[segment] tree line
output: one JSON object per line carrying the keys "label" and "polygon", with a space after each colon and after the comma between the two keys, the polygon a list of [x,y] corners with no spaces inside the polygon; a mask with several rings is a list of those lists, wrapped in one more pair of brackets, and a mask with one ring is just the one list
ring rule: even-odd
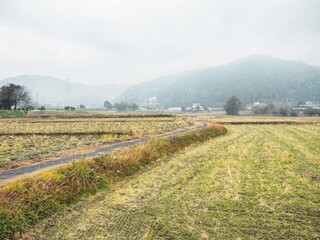
{"label": "tree line", "polygon": [[[291,116],[298,116],[300,111],[301,112],[307,116],[320,116],[320,109],[318,109],[311,107],[307,107],[303,109],[299,110],[295,110],[295,106],[297,109],[301,103],[296,104],[290,103],[277,103],[263,104],[259,103],[257,104],[252,106],[251,109],[251,113],[255,115],[268,115]],[[231,96],[233,97],[228,98],[224,106],[224,109],[228,115],[239,115],[240,110],[244,110],[244,106],[240,99],[235,96]]]}
{"label": "tree line", "polygon": [[135,111],[139,109],[139,106],[135,103],[130,104],[125,102],[115,103],[113,104],[107,100],[104,103],[104,107],[109,110],[111,110],[115,109],[119,111],[129,111],[127,110]]}

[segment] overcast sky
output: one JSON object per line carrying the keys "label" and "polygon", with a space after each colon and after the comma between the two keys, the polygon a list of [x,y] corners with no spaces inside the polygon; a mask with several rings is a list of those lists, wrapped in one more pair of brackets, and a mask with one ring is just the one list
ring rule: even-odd
{"label": "overcast sky", "polygon": [[21,74],[34,74],[54,76],[63,79],[70,75],[71,81],[92,84],[102,84],[106,83],[127,84],[145,81],[159,76],[197,68],[220,65],[253,54],[263,54],[286,59],[302,60],[312,65],[320,65],[320,0],[100,0],[0,0],[0,79]]}

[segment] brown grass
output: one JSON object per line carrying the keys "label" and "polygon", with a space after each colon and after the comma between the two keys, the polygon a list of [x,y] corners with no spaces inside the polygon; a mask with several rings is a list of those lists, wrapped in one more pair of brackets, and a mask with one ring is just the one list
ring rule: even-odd
{"label": "brown grass", "polygon": [[123,131],[95,131],[93,132],[46,132],[48,133],[42,132],[24,132],[4,133],[0,133],[0,136],[28,136],[32,135],[39,136],[60,136],[65,135],[70,136],[74,136],[95,135],[102,135],[107,134],[120,136],[123,135],[128,135],[132,136],[134,132],[130,131],[125,132]]}
{"label": "brown grass", "polygon": [[228,134],[184,149],[171,157],[166,161],[160,161],[143,169],[135,174],[120,181],[109,191],[101,192],[34,226],[23,237],[34,239],[124,239],[266,239],[320,239],[320,200],[319,196],[320,182],[320,127],[315,125],[228,125]]}
{"label": "brown grass", "polygon": [[0,238],[13,237],[17,233],[27,227],[31,226],[40,220],[47,217],[73,203],[77,201],[82,197],[92,194],[99,190],[107,188],[113,183],[124,177],[132,174],[144,166],[160,158],[164,158],[192,144],[205,141],[209,139],[226,133],[226,129],[220,125],[216,124],[208,128],[168,138],[155,140],[140,146],[110,154],[102,156],[92,160],[85,160],[52,170],[32,178],[26,178],[13,183],[0,190]]}

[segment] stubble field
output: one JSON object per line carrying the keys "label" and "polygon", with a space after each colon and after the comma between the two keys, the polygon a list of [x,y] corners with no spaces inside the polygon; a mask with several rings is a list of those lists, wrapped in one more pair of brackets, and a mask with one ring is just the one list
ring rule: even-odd
{"label": "stubble field", "polygon": [[0,119],[0,172],[9,168],[15,168],[24,165],[50,159],[61,156],[74,154],[78,152],[85,151],[112,143],[150,136],[189,126],[191,123],[185,119],[180,117],[146,117],[142,118],[138,116],[123,117],[113,118],[98,118],[44,119],[39,118],[19,119]]}
{"label": "stubble field", "polygon": [[320,125],[294,125],[290,124],[260,125],[226,125],[229,134],[208,141],[200,145],[194,145],[175,155],[166,161],[161,161],[116,184],[112,190],[100,193],[68,209],[64,213],[44,221],[24,235],[32,239],[36,236],[43,239],[320,239]]}

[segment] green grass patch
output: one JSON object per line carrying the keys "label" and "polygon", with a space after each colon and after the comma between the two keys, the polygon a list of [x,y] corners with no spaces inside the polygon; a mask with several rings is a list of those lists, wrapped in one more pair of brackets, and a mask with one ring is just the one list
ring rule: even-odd
{"label": "green grass patch", "polygon": [[22,111],[18,110],[17,110],[0,110],[0,118],[20,118],[28,116]]}

